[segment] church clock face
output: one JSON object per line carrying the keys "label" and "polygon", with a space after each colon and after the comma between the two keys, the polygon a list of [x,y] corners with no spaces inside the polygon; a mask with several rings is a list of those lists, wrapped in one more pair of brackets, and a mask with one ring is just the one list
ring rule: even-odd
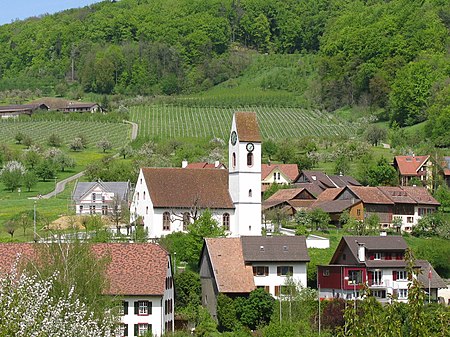
{"label": "church clock face", "polygon": [[252,152],[254,149],[254,144],[252,143],[248,143],[246,146],[246,148],[248,152]]}
{"label": "church clock face", "polygon": [[233,131],[231,134],[231,144],[234,145],[236,144],[237,140],[237,135],[236,131]]}

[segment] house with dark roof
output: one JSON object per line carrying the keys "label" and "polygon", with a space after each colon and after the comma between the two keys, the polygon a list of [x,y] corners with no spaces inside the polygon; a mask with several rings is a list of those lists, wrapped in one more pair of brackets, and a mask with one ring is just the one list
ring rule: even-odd
{"label": "house with dark roof", "polygon": [[200,260],[200,274],[202,289],[202,304],[207,307],[212,316],[217,320],[217,297],[220,292],[233,298],[239,296],[245,296],[255,289],[260,287],[275,297],[279,297],[286,293],[285,285],[288,275],[296,283],[306,288],[307,280],[307,264],[310,260],[307,249],[305,236],[273,236],[267,237],[243,236],[239,238],[205,238]]}
{"label": "house with dark roof", "polygon": [[100,180],[96,182],[77,182],[72,193],[72,201],[74,205],[76,214],[81,215],[93,214],[112,215],[124,205],[128,207],[129,197],[131,190],[130,182],[104,182]]}
{"label": "house with dark roof", "polygon": [[395,156],[393,164],[397,171],[399,176],[400,186],[409,186],[411,179],[416,178],[421,181],[422,185],[431,188],[432,172],[432,163],[429,155],[421,156],[417,156],[414,155],[410,156]]}
{"label": "house with dark roof", "polygon": [[316,194],[319,195],[323,191],[330,188],[341,188],[347,186],[362,186],[357,180],[350,176],[340,175],[328,175],[325,173],[320,171],[316,171],[302,170],[294,182],[295,187],[307,187],[302,184],[310,184],[315,185],[316,189]]}
{"label": "house with dark roof", "polygon": [[273,164],[269,162],[268,164],[262,164],[261,169],[261,173],[262,193],[272,184],[288,185],[294,182],[297,177],[299,173],[297,164]]}
{"label": "house with dark roof", "polygon": [[1,118],[5,118],[18,117],[16,116],[27,114],[25,115],[30,115],[39,110],[47,111],[49,108],[46,104],[40,103],[35,103],[33,104],[10,105],[8,106],[0,106],[0,116]]}
{"label": "house with dark roof", "polygon": [[262,206],[263,212],[267,212],[276,208],[281,209],[283,213],[291,216],[300,210],[308,209],[312,205],[316,199],[314,195],[304,188],[292,188],[288,189],[282,189],[277,191],[273,195],[263,202]]}
{"label": "house with dark roof", "polygon": [[261,235],[261,137],[255,112],[236,112],[233,117],[229,143],[229,161],[228,170],[213,168],[141,168],[136,185],[130,211],[130,219],[132,223],[140,219],[151,238],[158,238],[176,231],[184,231],[190,223],[197,219],[204,210],[209,209],[215,218],[231,236],[248,235]]}
{"label": "house with dark roof", "polygon": [[[174,290],[170,255],[161,246],[151,243],[101,243],[90,245],[95,257],[108,257],[108,264],[106,268],[106,277],[108,281],[108,286],[103,295],[119,296],[122,300],[121,313],[121,322],[119,329],[118,336],[141,336],[151,331],[154,336],[161,336],[168,332],[174,332]],[[9,272],[12,266],[18,259],[26,265],[28,261],[38,259],[39,244],[19,243],[0,243],[0,273]]]}
{"label": "house with dark roof", "polygon": [[447,288],[446,284],[426,260],[416,260],[413,267],[418,271],[418,275],[409,275],[406,269],[405,252],[408,247],[406,241],[400,236],[343,236],[329,264],[317,266],[317,279],[321,299],[341,298],[348,299],[355,299],[361,296],[360,291],[365,283],[370,290],[371,294],[381,302],[389,302],[391,297],[402,302],[407,302],[408,296],[408,286],[412,277],[416,277],[426,291],[431,290],[430,297],[436,301],[438,289]]}

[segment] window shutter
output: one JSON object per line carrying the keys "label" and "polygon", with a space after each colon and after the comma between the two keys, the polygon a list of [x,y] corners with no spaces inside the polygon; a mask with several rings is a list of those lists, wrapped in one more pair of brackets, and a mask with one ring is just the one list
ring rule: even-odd
{"label": "window shutter", "polygon": [[269,293],[270,291],[270,287],[268,286],[264,286],[264,290]]}
{"label": "window shutter", "polygon": [[152,302],[148,301],[147,300],[148,308],[148,314],[151,315],[152,313]]}
{"label": "window shutter", "polygon": [[277,275],[280,276],[281,274],[281,267],[278,266],[277,269]]}
{"label": "window shutter", "polygon": [[267,276],[269,275],[269,267],[264,267],[264,275]]}
{"label": "window shutter", "polygon": [[128,303],[127,301],[123,301],[123,309],[124,315],[128,315]]}
{"label": "window shutter", "polygon": [[397,279],[397,271],[393,271],[392,273],[393,277],[393,281],[396,281]]}
{"label": "window shutter", "polygon": [[134,324],[134,334],[135,336],[139,336],[139,329],[138,324]]}
{"label": "window shutter", "polygon": [[368,271],[368,277],[369,285],[372,285],[373,281],[373,273],[372,271]]}
{"label": "window shutter", "polygon": [[370,256],[370,260],[374,260],[375,257],[373,253],[371,253]]}
{"label": "window shutter", "polygon": [[126,323],[124,326],[124,336],[128,336],[128,326]]}
{"label": "window shutter", "polygon": [[275,296],[279,296],[280,294],[280,286],[275,286]]}
{"label": "window shutter", "polygon": [[408,280],[410,280],[411,282],[412,278],[412,273],[410,272],[408,272]]}
{"label": "window shutter", "polygon": [[135,302],[134,303],[134,314],[137,315],[138,315],[139,311],[139,302],[137,301]]}
{"label": "window shutter", "polygon": [[253,275],[256,276],[257,274],[257,268],[255,267],[253,267]]}

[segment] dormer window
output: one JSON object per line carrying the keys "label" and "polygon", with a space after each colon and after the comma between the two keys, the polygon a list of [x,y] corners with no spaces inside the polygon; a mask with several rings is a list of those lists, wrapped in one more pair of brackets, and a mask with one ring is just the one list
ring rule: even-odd
{"label": "dormer window", "polygon": [[312,180],[316,181],[317,179],[318,178],[314,175],[310,177],[312,178]]}

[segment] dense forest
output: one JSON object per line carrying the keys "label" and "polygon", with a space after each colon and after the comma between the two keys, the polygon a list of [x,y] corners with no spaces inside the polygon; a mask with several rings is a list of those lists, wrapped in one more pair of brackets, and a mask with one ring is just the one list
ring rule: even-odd
{"label": "dense forest", "polygon": [[299,86],[291,84],[303,76],[301,61],[305,55],[310,55],[314,61],[308,98],[312,105],[332,111],[345,106],[363,106],[372,108],[378,112],[378,117],[400,127],[413,125],[429,119],[426,131],[438,147],[450,145],[450,72],[449,52],[450,8],[447,0],[210,0],[122,0],[113,2],[105,1],[86,7],[14,22],[0,27],[0,90],[39,88],[45,94],[75,96],[81,92],[129,95],[159,95],[188,94],[202,91],[240,75],[249,66],[256,55],[297,54],[300,62],[292,70],[279,71],[270,89],[298,92]]}

